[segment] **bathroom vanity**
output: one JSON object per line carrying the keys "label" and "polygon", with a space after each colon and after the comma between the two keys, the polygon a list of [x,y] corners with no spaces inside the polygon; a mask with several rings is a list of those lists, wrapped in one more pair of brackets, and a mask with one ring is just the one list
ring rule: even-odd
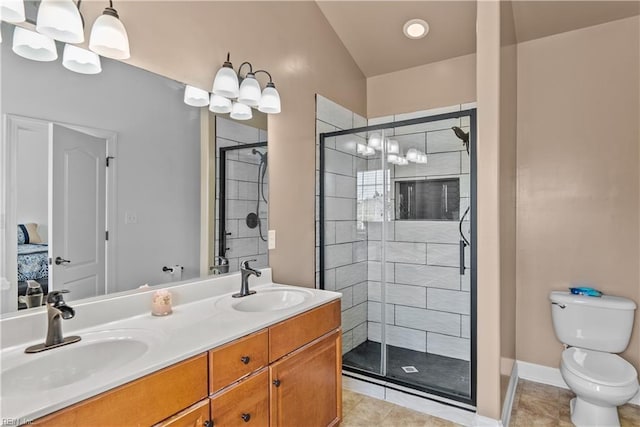
{"label": "bathroom vanity", "polygon": [[[234,299],[227,293],[175,306],[173,315],[157,319],[146,313],[90,328],[96,332],[86,332],[85,349],[93,345],[91,334],[114,334],[129,330],[150,330],[151,338],[146,342],[148,349],[134,361],[104,373],[77,375],[70,382],[60,385],[41,380],[28,402],[38,397],[43,400],[21,410],[4,404],[18,401],[12,395],[5,396],[6,386],[21,387],[12,383],[12,369],[24,367],[30,355],[18,355],[13,347],[3,349],[3,384],[3,417],[8,416],[7,409],[19,420],[39,425],[86,426],[114,425],[211,426],[244,425],[252,426],[337,425],[341,419],[341,360],[340,293],[270,284],[270,272],[267,268],[266,284],[255,286],[256,295]],[[199,291],[218,292],[233,290],[239,285],[238,274],[171,288],[177,300],[187,301]],[[149,294],[130,296],[143,302]],[[72,353],[74,345],[83,346],[82,341],[65,347]],[[62,353],[65,348],[43,351]],[[130,340],[138,339],[134,332],[128,334]],[[118,358],[116,350],[110,357]],[[72,331],[82,337],[82,331]],[[130,350],[122,347],[123,354]]]}

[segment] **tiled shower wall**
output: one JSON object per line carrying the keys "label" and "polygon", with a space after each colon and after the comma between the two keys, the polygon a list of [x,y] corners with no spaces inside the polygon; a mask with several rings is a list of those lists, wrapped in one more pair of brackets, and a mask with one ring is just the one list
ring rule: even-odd
{"label": "tiled shower wall", "polygon": [[[255,212],[258,198],[258,176],[260,157],[251,153],[251,149],[227,151],[226,178],[226,232],[231,234],[227,236],[227,251],[226,256],[229,261],[229,272],[239,271],[239,264],[245,260],[257,259],[257,262],[250,264],[254,267],[260,268],[268,266],[268,244],[260,238],[259,228],[249,228],[246,223],[246,217],[251,212]],[[216,117],[216,240],[215,255],[219,254],[218,242],[220,237],[218,224],[219,216],[220,148],[267,141],[267,132],[232,120]],[[268,238],[268,204],[261,201],[258,215],[262,224],[262,234],[264,238]],[[266,171],[264,189],[265,196],[269,201],[268,184],[268,170]],[[257,148],[261,152],[267,152],[267,146]]]}
{"label": "tiled shower wall", "polygon": [[[356,230],[356,187],[357,171],[366,169],[366,159],[357,156],[354,136],[328,138],[325,142],[326,167],[325,176],[325,289],[342,292],[342,309],[343,353],[347,352],[367,339],[367,246],[365,230]],[[316,134],[351,128],[367,126],[366,119],[317,94]],[[319,282],[319,153],[316,159],[316,282]],[[319,138],[316,142],[319,151]]]}
{"label": "tiled shower wall", "polygon": [[[389,211],[391,221],[386,224],[386,279],[387,285],[386,302],[387,344],[465,360],[470,360],[470,269],[463,276],[459,275],[459,240],[458,221],[394,220],[395,208]],[[397,140],[403,153],[412,147],[428,154],[427,165],[390,166],[390,184],[391,206],[394,206],[395,180],[415,180],[456,177],[460,179],[460,218],[470,201],[469,158],[462,143],[451,130],[452,125],[461,127],[465,132],[469,132],[469,118],[465,117],[386,130],[385,135]],[[368,249],[368,339],[379,343],[381,332],[381,271],[380,252],[381,222],[366,222]],[[378,118],[369,121],[370,125],[404,120],[476,107],[473,105],[459,105],[453,107]],[[380,158],[368,159],[369,171],[380,170]],[[469,239],[469,215],[462,228]],[[470,253],[467,247],[464,264],[469,267]]]}
{"label": "tiled shower wall", "polygon": [[[410,147],[428,153],[429,159],[427,165],[392,166],[389,171],[390,185],[388,189],[391,199],[389,211],[390,222],[386,223],[387,341],[390,345],[467,360],[470,356],[470,269],[462,277],[459,273],[459,244],[458,221],[395,221],[393,203],[396,179],[409,180],[457,177],[460,181],[460,217],[470,201],[469,159],[462,143],[451,130],[451,126],[460,126],[464,131],[469,132],[468,117],[386,130],[386,135],[398,140],[404,154]],[[342,291],[343,352],[347,352],[368,339],[380,342],[381,328],[381,204],[362,189],[372,184],[380,195],[383,191],[381,180],[381,161],[379,156],[363,157],[356,154],[356,142],[367,144],[364,135],[327,138],[325,142],[325,289]],[[318,95],[317,102],[317,134],[343,129],[365,126],[365,120],[346,109]],[[368,124],[387,123],[476,107],[472,104],[371,119]],[[379,218],[367,220],[363,210],[374,211],[377,203]],[[319,278],[319,250],[316,246],[316,282]],[[462,228],[469,237],[469,219],[468,215]],[[316,190],[316,206],[319,207],[319,186]],[[469,268],[470,252],[467,247],[466,263]],[[316,163],[317,183],[319,183],[319,162]],[[320,225],[316,220],[317,237]]]}

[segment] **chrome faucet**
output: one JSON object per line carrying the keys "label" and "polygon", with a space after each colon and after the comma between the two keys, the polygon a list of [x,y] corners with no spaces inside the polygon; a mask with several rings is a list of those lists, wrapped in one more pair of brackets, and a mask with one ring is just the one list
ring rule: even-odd
{"label": "chrome faucet", "polygon": [[229,263],[228,259],[222,256],[216,256],[215,259],[215,263],[214,265],[209,267],[210,272],[215,275],[218,274],[223,274],[228,273],[229,269]]}
{"label": "chrome faucet", "polygon": [[232,295],[232,297],[236,298],[243,297],[256,293],[256,291],[250,291],[248,282],[249,276],[254,275],[257,277],[261,277],[261,272],[250,267],[248,262],[255,262],[258,260],[254,259],[242,262],[241,267],[241,288],[240,292]]}
{"label": "chrome faucet", "polygon": [[75,310],[71,307],[67,305],[62,294],[70,292],[67,290],[61,290],[59,291],[50,291],[47,297],[47,308],[48,328],[45,343],[32,346],[25,349],[25,353],[36,353],[76,342],[82,339],[78,336],[72,336],[64,338],[62,332],[62,319],[72,319],[75,315]]}

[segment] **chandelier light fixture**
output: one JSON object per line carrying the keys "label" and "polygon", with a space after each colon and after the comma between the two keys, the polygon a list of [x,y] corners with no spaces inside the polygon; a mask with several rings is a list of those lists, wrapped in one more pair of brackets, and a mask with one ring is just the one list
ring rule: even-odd
{"label": "chandelier light fixture", "polygon": [[14,27],[12,51],[23,58],[43,62],[47,62],[56,60],[58,56],[54,40],[37,32],[31,31],[21,27]]}
{"label": "chandelier light fixture", "polygon": [[187,85],[185,88],[184,100],[185,104],[196,107],[201,107],[209,105],[209,93],[204,90],[197,88],[193,86]]}
{"label": "chandelier light fixture", "polygon": [[69,70],[82,74],[97,74],[101,72],[101,61],[99,55],[91,51],[67,43],[64,48],[63,55],[62,65]]}
{"label": "chandelier light fixture", "polygon": [[0,0],[0,20],[11,23],[19,23],[25,21],[25,11],[24,4],[23,0]]}
{"label": "chandelier light fixture", "polygon": [[[66,43],[64,47],[62,65],[69,70],[83,74],[97,74],[102,71],[100,55],[116,59],[126,59],[131,57],[127,32],[110,0],[102,15],[97,18],[93,25],[89,42],[89,50],[73,45],[84,42],[84,19],[80,11],[81,0],[76,3],[71,0],[40,0],[35,23],[36,32],[15,26],[12,48],[15,53],[25,58],[38,61],[55,61],[58,56],[55,40]],[[25,21],[24,0],[0,0],[0,19],[7,22],[16,23]],[[208,95],[205,91],[206,97],[206,106],[208,103]]]}
{"label": "chandelier light fixture", "polygon": [[42,0],[38,9],[36,24],[36,31],[44,35],[56,40],[67,43],[80,43],[84,42],[84,23],[79,11],[79,2],[77,6],[72,0]]}
{"label": "chandelier light fixture", "polygon": [[99,55],[115,59],[126,59],[130,58],[130,49],[127,31],[119,18],[118,12],[114,9],[112,0],[109,0],[109,6],[105,8],[102,15],[97,18],[92,26],[89,44],[89,49]]}
{"label": "chandelier light fixture", "polygon": [[[228,52],[226,60],[216,74],[212,87],[212,92],[208,99],[209,110],[215,113],[224,114],[230,113],[231,118],[237,120],[248,120],[252,118],[252,108],[267,114],[277,114],[281,112],[281,103],[279,94],[273,82],[271,74],[265,70],[253,70],[252,64],[248,62],[243,62],[236,73],[230,60],[230,56]],[[260,73],[268,75],[269,80],[263,90],[256,77]],[[194,106],[205,106],[208,104],[198,105],[188,102],[187,92],[192,86],[186,85],[185,90],[185,103]],[[243,76],[242,71],[246,65],[250,69]]]}

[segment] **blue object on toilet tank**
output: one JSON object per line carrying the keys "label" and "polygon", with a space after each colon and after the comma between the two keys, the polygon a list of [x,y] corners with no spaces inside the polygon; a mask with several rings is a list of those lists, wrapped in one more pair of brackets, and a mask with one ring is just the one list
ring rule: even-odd
{"label": "blue object on toilet tank", "polygon": [[595,297],[601,297],[603,293],[593,288],[587,287],[571,287],[569,289],[572,294],[583,295]]}

